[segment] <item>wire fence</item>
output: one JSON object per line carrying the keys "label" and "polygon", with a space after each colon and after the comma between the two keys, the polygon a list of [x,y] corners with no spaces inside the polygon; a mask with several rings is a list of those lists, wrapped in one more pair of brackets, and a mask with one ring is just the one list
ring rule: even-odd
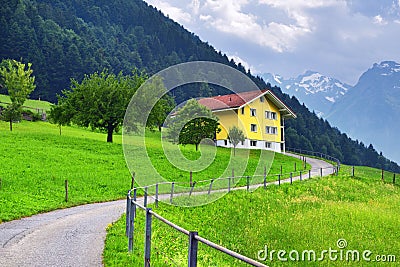
{"label": "wire fence", "polygon": [[[232,171],[232,177],[219,178],[200,181],[194,181],[191,179],[189,183],[177,182],[166,182],[158,183],[142,187],[137,187],[130,190],[127,195],[126,218],[126,235],[128,238],[128,249],[131,253],[133,246],[136,213],[138,208],[145,211],[146,216],[145,231],[144,266],[150,266],[151,248],[151,231],[153,217],[175,229],[175,230],[188,236],[188,266],[191,267],[197,266],[198,241],[210,247],[253,266],[267,266],[252,259],[228,249],[198,235],[196,231],[191,232],[171,222],[153,211],[148,206],[149,203],[154,201],[156,208],[160,200],[174,204],[182,198],[186,197],[190,198],[193,194],[200,195],[204,195],[211,198],[219,192],[229,192],[232,190],[244,189],[248,191],[274,184],[279,186],[284,183],[291,183],[314,177],[321,177],[329,175],[338,175],[340,163],[335,166],[333,165],[323,168],[316,168],[308,170],[297,170],[292,172],[267,175],[265,168],[264,175],[244,176],[234,176]],[[137,195],[139,190],[143,193],[142,204],[138,203]],[[134,177],[132,180],[132,188],[134,184]],[[306,156],[302,159],[306,162]]]}
{"label": "wire fence", "polygon": [[301,156],[306,155],[318,158],[321,158],[335,163],[339,170],[340,168],[340,161],[336,158],[326,154],[320,152],[316,152],[302,149],[292,148],[286,148],[286,152],[290,152],[294,154],[297,154]]}
{"label": "wire fence", "polygon": [[349,175],[353,177],[369,177],[373,179],[380,180],[381,180],[382,182],[395,184],[399,182],[395,180],[400,178],[400,174],[384,170],[385,169],[379,169],[363,166],[349,166],[345,169],[343,168],[341,172],[344,174]]}

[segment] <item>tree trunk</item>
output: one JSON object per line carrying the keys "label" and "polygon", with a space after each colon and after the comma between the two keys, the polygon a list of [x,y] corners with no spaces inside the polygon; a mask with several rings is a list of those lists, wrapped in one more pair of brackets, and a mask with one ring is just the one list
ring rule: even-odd
{"label": "tree trunk", "polygon": [[12,119],[10,119],[9,123],[10,121],[10,131],[12,131]]}
{"label": "tree trunk", "polygon": [[114,127],[112,125],[108,125],[107,131],[108,129],[107,136],[107,142],[112,143],[113,141],[113,135]]}
{"label": "tree trunk", "polygon": [[162,130],[162,125],[160,125],[158,127],[160,133]]}
{"label": "tree trunk", "polygon": [[59,128],[59,134],[61,137],[62,133],[62,127],[60,123]]}
{"label": "tree trunk", "polygon": [[196,143],[195,145],[196,149],[197,152],[198,150],[198,145],[200,144]]}

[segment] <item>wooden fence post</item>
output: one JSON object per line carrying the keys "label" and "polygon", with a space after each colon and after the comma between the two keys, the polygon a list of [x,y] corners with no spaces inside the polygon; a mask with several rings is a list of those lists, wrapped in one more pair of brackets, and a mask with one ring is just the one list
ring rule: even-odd
{"label": "wooden fence post", "polygon": [[129,219],[130,215],[129,216],[130,212],[130,207],[131,203],[130,198],[130,193],[129,191],[127,195],[126,216],[126,234],[125,232],[126,237],[129,237],[129,229],[130,231],[129,227],[130,223]]}
{"label": "wooden fence post", "polygon": [[192,174],[193,176],[192,171],[190,171],[190,187],[194,186],[193,185],[193,179]]}
{"label": "wooden fence post", "polygon": [[309,179],[311,179],[311,170],[309,170]]}
{"label": "wooden fence post", "polygon": [[280,166],[280,173],[282,176],[283,172],[283,168],[281,164]]}
{"label": "wooden fence post", "polygon": [[396,173],[394,173],[393,176],[393,184],[395,184],[396,177]]}
{"label": "wooden fence post", "polygon": [[280,187],[281,183],[281,174],[279,174],[278,177],[278,184]]}
{"label": "wooden fence post", "polygon": [[159,189],[159,185],[160,184],[156,183],[155,192],[155,202],[156,208],[158,208],[158,204],[159,200],[158,201]]}
{"label": "wooden fence post", "polygon": [[263,180],[264,184],[264,189],[266,189],[266,181],[267,175],[266,170],[266,166],[264,166],[264,182]]}
{"label": "wooden fence post", "polygon": [[302,171],[300,171],[300,181],[302,181]]}
{"label": "wooden fence post", "polygon": [[381,173],[382,171],[382,175],[381,176],[383,177],[381,178],[383,182],[384,180],[384,169],[382,169]]}
{"label": "wooden fence post", "polygon": [[198,240],[194,237],[197,236],[198,232],[189,232],[189,240],[188,259],[188,267],[196,267],[197,265],[197,260],[198,244]]}
{"label": "wooden fence post", "polygon": [[298,171],[297,170],[297,165],[295,161],[294,166],[294,172]]}
{"label": "wooden fence post", "polygon": [[128,226],[128,251],[131,252],[133,251],[134,230],[134,222],[136,210],[136,204],[134,203],[129,199],[130,204],[129,205],[129,213],[125,216],[129,216],[128,221],[129,225]]}
{"label": "wooden fence post", "polygon": [[68,180],[65,180],[65,202],[68,202]]}
{"label": "wooden fence post", "polygon": [[171,187],[170,202],[172,205],[174,190],[174,182],[172,182]]}
{"label": "wooden fence post", "polygon": [[147,207],[148,191],[148,187],[146,185],[144,193],[144,207]]}
{"label": "wooden fence post", "polygon": [[250,177],[249,176],[245,177],[247,178],[247,191],[249,191],[249,181]]}
{"label": "wooden fence post", "polygon": [[293,173],[291,171],[290,176],[290,184],[294,183],[293,182],[292,177],[293,179]]}
{"label": "wooden fence post", "polygon": [[352,177],[356,176],[355,175],[355,166],[352,166]]}
{"label": "wooden fence post", "polygon": [[322,178],[323,174],[323,168],[320,168],[320,175]]}
{"label": "wooden fence post", "polygon": [[194,182],[190,190],[189,195],[190,197],[192,193],[195,185],[197,183],[195,182]]}
{"label": "wooden fence post", "polygon": [[135,174],[133,173],[131,176],[131,189],[135,188],[134,187]]}
{"label": "wooden fence post", "polygon": [[213,178],[210,183],[209,190],[208,191],[208,195],[210,195],[212,189],[212,185],[214,180]]}
{"label": "wooden fence post", "polygon": [[151,246],[151,227],[152,221],[151,208],[147,208],[146,211],[146,219],[145,238],[145,253],[144,266],[146,267],[150,267]]}

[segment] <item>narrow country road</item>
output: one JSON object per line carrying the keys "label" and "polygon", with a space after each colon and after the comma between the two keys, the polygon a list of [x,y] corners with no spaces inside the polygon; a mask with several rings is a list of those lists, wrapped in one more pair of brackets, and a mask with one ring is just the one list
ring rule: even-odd
{"label": "narrow country road", "polygon": [[[71,267],[88,266],[102,266],[102,255],[107,225],[115,221],[122,215],[125,210],[126,204],[125,200],[85,205],[51,212],[0,224],[0,267],[28,266],[34,267],[55,266]],[[333,173],[332,165],[321,160],[311,158],[307,158],[307,162],[316,170],[311,173],[311,176],[321,176],[320,169],[323,168],[323,176]],[[281,181],[282,183],[289,182],[289,178]],[[293,181],[298,180],[300,177],[293,177]],[[252,188],[261,186],[255,184]],[[304,179],[309,178],[305,174]],[[295,155],[287,154],[295,157]]]}
{"label": "narrow country road", "polygon": [[124,211],[126,200],[85,205],[51,212],[37,215],[23,219],[0,224],[0,266],[4,267],[19,266],[45,267],[49,266],[66,266],[70,267],[81,266],[102,266],[102,255],[106,233],[106,228],[108,224],[118,219]]}

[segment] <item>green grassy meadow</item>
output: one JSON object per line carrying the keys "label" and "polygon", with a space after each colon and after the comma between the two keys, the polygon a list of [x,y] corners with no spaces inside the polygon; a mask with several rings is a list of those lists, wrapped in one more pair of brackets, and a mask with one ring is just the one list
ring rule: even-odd
{"label": "green grassy meadow", "polygon": [[[0,121],[0,222],[7,221],[31,215],[56,209],[88,203],[99,202],[124,198],[131,184],[131,175],[124,158],[122,143],[122,137],[119,133],[114,136],[114,143],[107,143],[105,134],[76,127],[62,127],[62,133],[60,137],[58,126],[45,122],[27,122],[15,123],[11,133],[6,122]],[[189,182],[189,172],[180,170],[172,165],[168,161],[160,152],[160,134],[156,132],[148,132],[146,141],[147,151],[153,164],[166,180]],[[230,157],[231,153],[229,149],[217,148],[216,162],[206,169],[193,174],[193,179],[197,181],[210,179],[216,175]],[[275,154],[274,161],[271,168],[271,172],[276,172],[282,163],[284,173],[292,172],[294,163],[300,166],[302,161],[279,154]],[[245,175],[251,175],[255,173],[259,155],[257,151],[251,151],[250,160]],[[196,152],[193,146],[180,146],[181,151],[186,157],[195,159],[200,156],[200,152]],[[64,180],[68,180],[69,188],[69,201],[65,202]]]}
{"label": "green grassy meadow", "polygon": [[[33,100],[29,99],[25,101],[24,105],[24,109],[28,109],[34,112],[35,111],[39,110],[46,111],[50,110],[51,104],[50,102],[39,100]],[[11,103],[11,101],[8,95],[4,95],[0,94],[0,104],[3,103]]]}
{"label": "green grassy meadow", "polygon": [[[155,212],[190,231],[198,231],[199,235],[239,253],[255,259],[260,250],[261,262],[269,266],[377,266],[376,255],[384,256],[395,255],[398,263],[400,259],[400,232],[397,225],[400,220],[400,186],[379,180],[379,170],[365,167],[357,167],[356,177],[351,177],[350,167],[343,166],[341,175],[322,178],[315,178],[302,182],[296,182],[292,185],[270,186],[266,189],[260,188],[250,194],[244,190],[233,191],[211,204],[192,208],[176,207],[161,203],[158,208],[152,207]],[[139,266],[143,264],[144,239],[144,211],[139,211],[135,222],[134,253],[127,253],[127,238],[125,234],[125,216],[109,227],[104,254],[104,266]],[[151,262],[153,266],[186,266],[188,238],[154,218],[152,236],[152,255]],[[248,266],[206,246],[199,241],[198,266]],[[304,262],[290,260],[288,253],[296,249],[300,254],[306,250],[316,251],[315,261],[308,261],[307,254]],[[362,260],[354,262],[351,253],[347,262],[346,253],[355,249],[361,253],[366,250],[371,250],[370,262]],[[344,254],[335,261],[329,261],[329,254],[325,254],[323,261],[319,261],[322,251],[331,249]],[[287,262],[279,261],[276,253],[280,250],[286,250]],[[346,239],[347,247],[340,249],[337,245],[338,239]],[[383,266],[397,266],[396,263],[387,262]],[[266,246],[268,258],[264,259]],[[270,253],[275,250],[271,261]]]}

